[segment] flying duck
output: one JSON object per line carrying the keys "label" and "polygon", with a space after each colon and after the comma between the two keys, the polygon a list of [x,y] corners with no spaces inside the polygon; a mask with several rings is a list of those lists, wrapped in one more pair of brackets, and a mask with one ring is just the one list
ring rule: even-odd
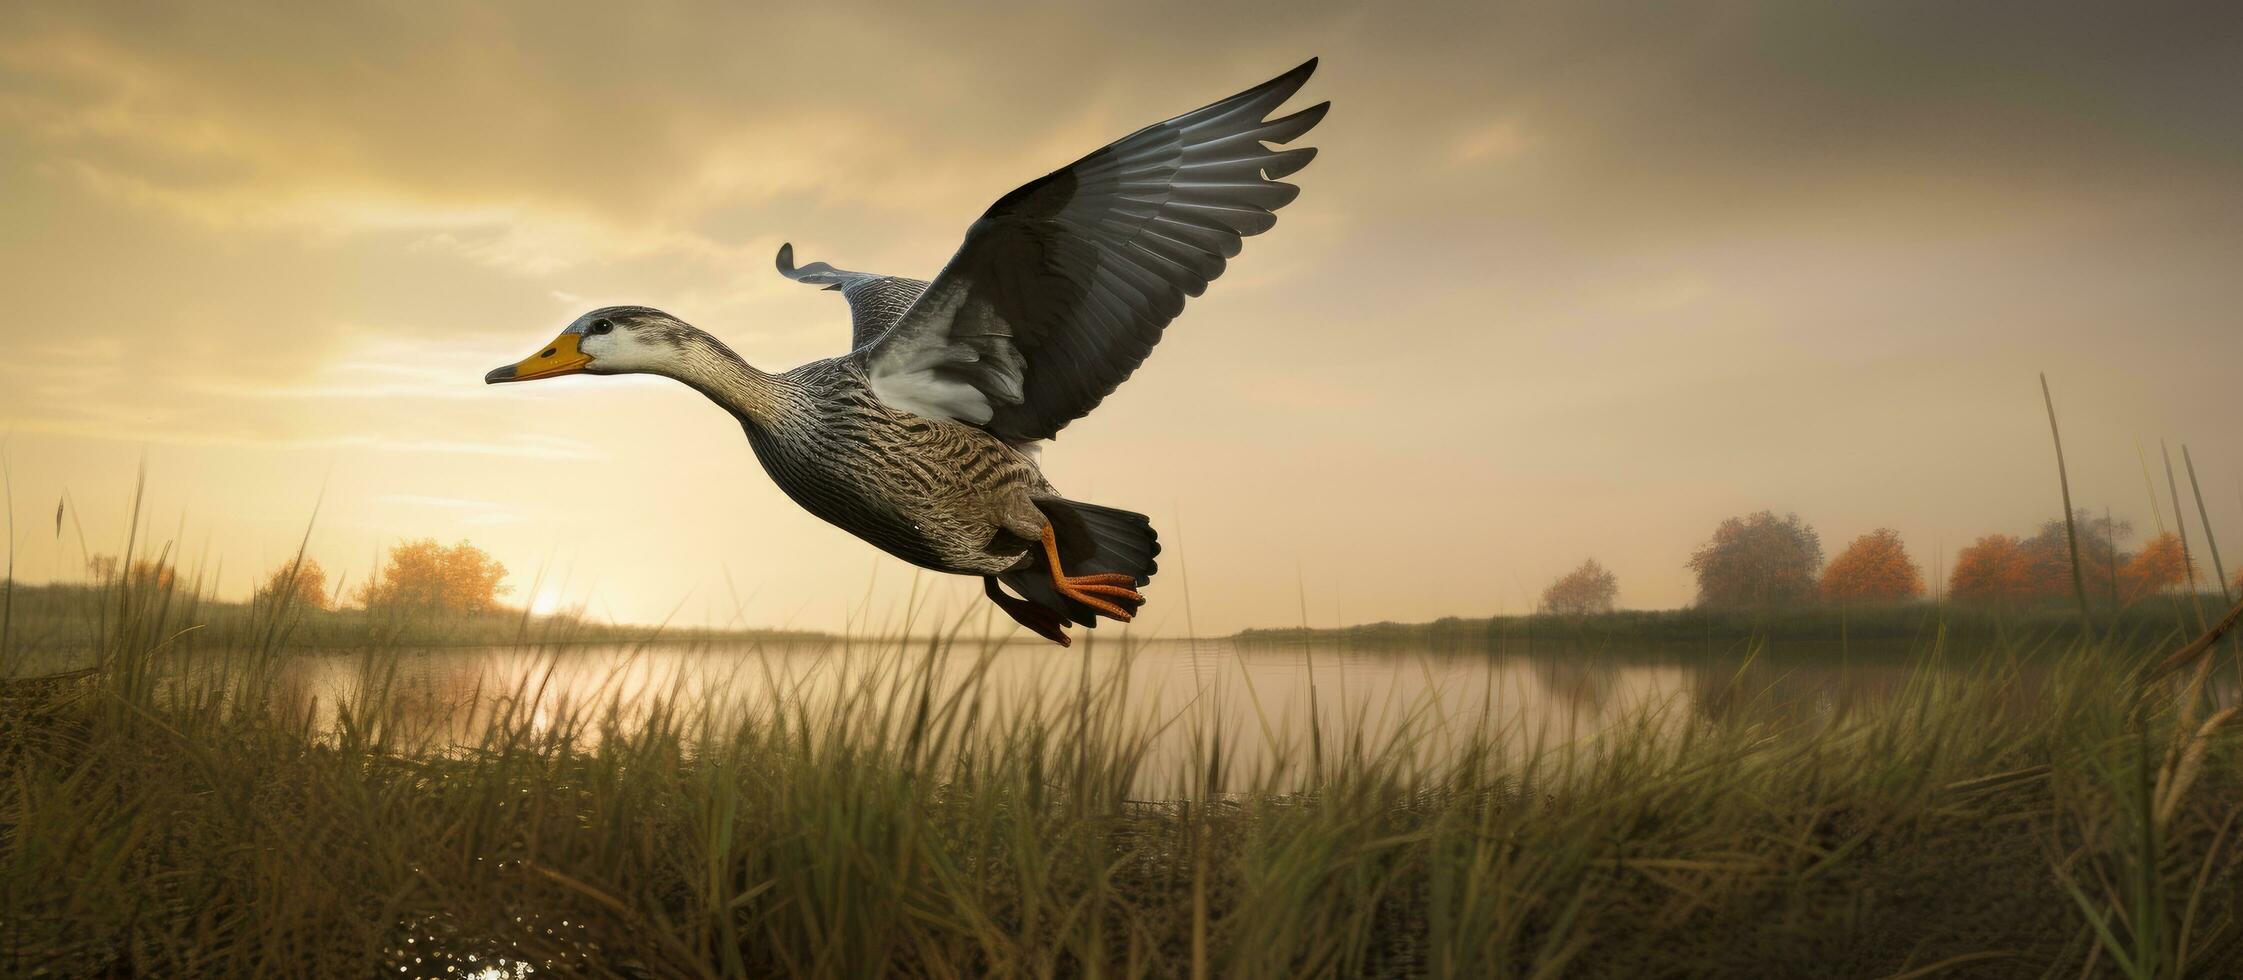
{"label": "flying duck", "polygon": [[1145,359],[1169,322],[1238,256],[1243,238],[1268,231],[1299,188],[1281,181],[1313,160],[1315,148],[1278,149],[1318,125],[1330,103],[1270,118],[1314,73],[1314,59],[1266,83],[1129,135],[1000,198],[969,227],[958,251],[932,281],[845,271],[821,262],[796,267],[790,243],[778,251],[778,270],[790,279],[839,291],[851,309],[850,352],[775,374],[754,368],[715,337],[655,308],[617,305],[586,312],[535,355],[487,373],[486,383],[520,382],[576,374],[653,374],[675,379],[699,391],[739,419],[760,462],[779,487],[807,511],[903,560],[934,571],[983,577],[986,595],[1018,623],[1064,647],[1069,623],[1095,628],[1099,616],[1128,623],[1142,605],[1160,547],[1150,521],[1139,513],[1063,498],[1040,470],[1038,448],[1112,392]]}

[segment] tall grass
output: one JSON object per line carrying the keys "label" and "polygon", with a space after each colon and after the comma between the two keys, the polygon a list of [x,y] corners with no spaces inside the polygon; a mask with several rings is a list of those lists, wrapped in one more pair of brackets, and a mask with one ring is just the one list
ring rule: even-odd
{"label": "tall grass", "polygon": [[2189,478],[2212,561],[2211,571],[2223,599],[2230,598],[2226,567],[2220,556],[2208,513],[2191,455],[2185,443],[2182,448],[2185,468]]}
{"label": "tall grass", "polygon": [[[2169,449],[2161,440],[2161,451],[2176,524],[2176,530],[2181,542],[2188,590],[2193,600],[2201,595],[2197,579],[2197,564],[2191,548],[2185,516],[2178,493]],[[2207,619],[2203,611],[2201,601],[2192,602],[2199,629],[2207,628]]]}
{"label": "tall grass", "polygon": [[2092,616],[2082,575],[2074,510],[2069,487],[2068,470],[2066,466],[2051,390],[2044,372],[2040,379],[2057,462],[2067,544],[2069,549],[2070,572],[2083,626],[2092,630]]}
{"label": "tall grass", "polygon": [[[1114,673],[1083,669],[1075,689],[1028,697],[988,685],[989,647],[959,638],[851,640],[831,694],[778,700],[752,711],[703,690],[556,703],[539,675],[462,697],[476,724],[434,745],[406,704],[394,647],[355,650],[358,681],[333,705],[286,684],[289,610],[223,644],[180,642],[191,594],[120,581],[103,597],[99,669],[5,686],[0,714],[0,972],[72,975],[517,975],[526,969],[631,976],[1354,976],[1920,975],[1944,969],[2021,976],[2114,969],[2135,976],[2179,976],[2243,958],[2243,863],[2234,840],[2243,784],[2230,707],[2214,703],[2207,657],[2159,665],[2167,647],[2082,637],[2031,659],[2004,645],[1941,649],[1890,699],[1848,712],[1799,711],[1737,681],[1713,709],[1675,720],[1676,705],[1649,705],[1586,743],[1548,746],[1488,718],[1422,717],[1383,742],[1343,738],[1311,760],[1277,756],[1240,779],[1237,747],[1254,739],[1211,716],[1153,717]],[[1154,740],[1182,726],[1192,752],[1154,772]]]}

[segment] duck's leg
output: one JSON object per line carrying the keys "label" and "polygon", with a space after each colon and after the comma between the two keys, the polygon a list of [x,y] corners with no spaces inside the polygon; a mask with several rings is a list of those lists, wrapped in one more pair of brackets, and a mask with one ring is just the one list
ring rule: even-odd
{"label": "duck's leg", "polygon": [[1016,598],[1004,592],[995,576],[984,576],[985,594],[1019,624],[1064,647],[1071,646],[1071,639],[1065,631],[1066,622],[1059,614],[1027,600]]}
{"label": "duck's leg", "polygon": [[[1100,614],[1122,622],[1132,621],[1134,608],[1144,602],[1144,596],[1133,588],[1136,580],[1131,574],[1111,573],[1076,576],[1067,575],[1063,569],[1053,528],[1047,523],[1041,531],[1042,545],[1054,587],[1064,596],[1088,607]],[[1115,600],[1128,603],[1126,608]]]}

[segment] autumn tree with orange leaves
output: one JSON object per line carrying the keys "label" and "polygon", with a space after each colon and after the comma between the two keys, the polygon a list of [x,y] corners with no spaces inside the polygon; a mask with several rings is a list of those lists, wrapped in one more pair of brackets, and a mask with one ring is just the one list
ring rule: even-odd
{"label": "autumn tree with orange leaves", "polygon": [[2124,602],[2131,603],[2155,596],[2188,582],[2191,577],[2188,557],[2179,536],[2170,531],[2149,540],[2141,551],[2130,557],[2121,569],[2119,578]]}
{"label": "autumn tree with orange leaves", "polygon": [[1856,539],[1827,566],[1821,580],[1821,593],[1826,600],[1846,602],[1897,602],[1922,596],[1924,584],[1920,568],[1908,555],[1897,531],[1881,528]]}
{"label": "autumn tree with orange leaves", "polygon": [[406,542],[391,551],[379,576],[356,591],[359,599],[371,610],[407,610],[464,613],[482,612],[494,607],[498,596],[509,590],[503,583],[507,571],[501,563],[464,540],[447,548],[430,537]]}
{"label": "autumn tree with orange leaves", "polygon": [[330,603],[326,573],[316,560],[307,557],[298,562],[292,561],[275,568],[258,594],[268,600],[284,597],[288,607],[326,609]]}
{"label": "autumn tree with orange leaves", "polygon": [[2023,542],[2011,535],[1993,534],[1981,537],[1960,552],[1950,576],[1948,591],[1954,601],[1990,605],[2004,605],[2031,599],[2032,569]]}
{"label": "autumn tree with orange leaves", "polygon": [[[2024,539],[2002,534],[1983,536],[1959,554],[1950,579],[1950,595],[1959,602],[1985,604],[2043,603],[2066,604],[2076,601],[2073,583],[2073,537],[2076,533],[2079,575],[2090,603],[2131,602],[2185,579],[2186,567],[2180,560],[2179,539],[2153,541],[2143,555],[2131,555],[2120,549],[2133,530],[2129,521],[2093,516],[2084,510],[2075,513],[2070,533],[2061,517],[2044,522],[2033,536]],[[2172,578],[2176,568],[2182,578]]]}

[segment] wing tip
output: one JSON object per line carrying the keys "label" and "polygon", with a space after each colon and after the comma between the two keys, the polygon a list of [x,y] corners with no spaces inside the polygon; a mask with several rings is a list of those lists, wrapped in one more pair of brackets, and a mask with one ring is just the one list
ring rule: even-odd
{"label": "wing tip", "polygon": [[1272,79],[1259,88],[1264,92],[1276,96],[1271,108],[1290,98],[1302,88],[1314,73],[1319,64],[1320,58],[1312,55],[1308,60]]}
{"label": "wing tip", "polygon": [[1261,171],[1263,179],[1271,181],[1279,181],[1304,169],[1317,157],[1318,147],[1299,147],[1271,153]]}
{"label": "wing tip", "polygon": [[1289,144],[1320,124],[1327,114],[1332,103],[1327,100],[1264,124],[1258,136],[1262,141],[1282,145]]}

